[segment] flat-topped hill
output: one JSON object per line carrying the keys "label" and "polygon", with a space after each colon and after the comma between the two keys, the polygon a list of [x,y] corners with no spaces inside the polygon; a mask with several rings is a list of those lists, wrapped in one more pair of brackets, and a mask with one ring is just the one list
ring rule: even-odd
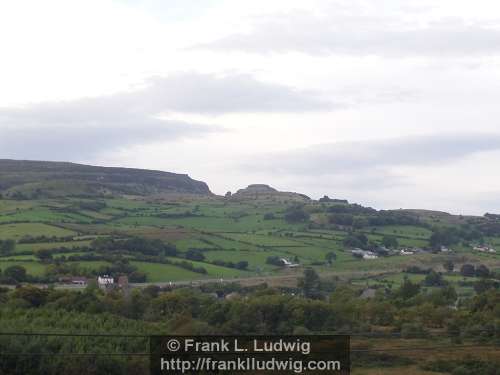
{"label": "flat-topped hill", "polygon": [[206,183],[191,179],[188,175],[152,170],[112,167],[102,167],[63,162],[28,161],[0,159],[0,192],[3,196],[17,198],[28,198],[51,197],[77,195],[90,196],[111,195],[115,194],[128,195],[147,195],[167,193],[172,193],[212,195]]}
{"label": "flat-topped hill", "polygon": [[285,200],[300,201],[308,201],[311,199],[303,194],[292,192],[283,192],[271,187],[271,186],[264,184],[252,184],[247,187],[243,189],[239,189],[236,193],[231,196],[231,199],[240,200],[256,199],[263,200],[274,200],[281,201]]}

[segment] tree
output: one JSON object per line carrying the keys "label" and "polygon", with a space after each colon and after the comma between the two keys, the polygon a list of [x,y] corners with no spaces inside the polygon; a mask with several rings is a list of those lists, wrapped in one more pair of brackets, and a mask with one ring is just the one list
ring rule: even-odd
{"label": "tree", "polygon": [[319,291],[320,287],[320,278],[314,269],[310,268],[304,269],[304,276],[299,282],[299,287],[302,288],[305,297],[309,298],[313,298],[318,296]]}
{"label": "tree", "polygon": [[412,282],[406,276],[404,280],[404,281],[397,293],[398,295],[404,299],[409,299],[417,295],[420,291],[420,287],[419,285]]}
{"label": "tree", "polygon": [[16,289],[14,293],[14,297],[23,299],[28,302],[34,307],[38,307],[44,304],[48,293],[42,289],[31,286],[27,286]]}
{"label": "tree", "polygon": [[484,278],[488,278],[490,275],[490,270],[484,265],[479,265],[475,270],[475,275],[478,277]]}
{"label": "tree", "polygon": [[456,228],[437,228],[433,233],[430,238],[430,244],[433,249],[437,249],[443,246],[449,246],[458,243],[460,240],[460,236]]}
{"label": "tree", "polygon": [[15,249],[16,243],[15,241],[11,239],[6,239],[8,240],[0,240],[0,253],[6,255],[11,254]]}
{"label": "tree", "polygon": [[337,258],[336,253],[332,251],[329,251],[325,256],[325,260],[331,265]]}
{"label": "tree", "polygon": [[477,294],[479,294],[483,293],[488,290],[493,289],[499,289],[500,287],[500,282],[486,279],[483,278],[474,284],[474,289]]}
{"label": "tree", "polygon": [[352,226],[354,221],[354,216],[350,214],[342,213],[336,213],[328,216],[328,221],[332,224],[347,226]]}
{"label": "tree", "polygon": [[441,274],[434,271],[431,271],[425,278],[423,283],[427,286],[441,286],[445,283]]}
{"label": "tree", "polygon": [[344,239],[343,243],[345,247],[358,248],[366,248],[368,244],[368,240],[367,236],[361,233],[351,233]]}
{"label": "tree", "polygon": [[42,262],[46,262],[52,259],[52,251],[49,249],[41,249],[37,251],[36,250],[35,256]]}
{"label": "tree", "polygon": [[241,269],[242,270],[247,269],[249,264],[248,261],[240,261],[236,263],[234,267],[237,269]]}
{"label": "tree", "polygon": [[292,206],[287,209],[285,214],[284,217],[286,221],[290,223],[294,223],[305,222],[309,220],[309,215],[308,213],[304,211],[303,207],[299,206]]}
{"label": "tree", "polygon": [[285,265],[282,259],[278,256],[270,256],[266,259],[266,263],[271,265],[280,266],[280,267]]}
{"label": "tree", "polygon": [[360,229],[364,227],[369,225],[368,219],[367,219],[363,217],[357,217],[353,219],[352,225],[354,229]]}
{"label": "tree", "polygon": [[474,265],[469,264],[465,264],[461,267],[460,271],[461,275],[465,277],[471,277],[475,276],[475,269]]}
{"label": "tree", "polygon": [[8,266],[4,271],[4,276],[8,278],[11,278],[18,282],[22,282],[26,280],[27,274],[26,269],[23,267],[19,265]]}
{"label": "tree", "polygon": [[443,264],[444,269],[448,272],[452,272],[454,269],[454,263],[450,260],[446,260]]}
{"label": "tree", "polygon": [[201,251],[197,249],[189,249],[186,253],[185,257],[190,260],[197,261],[201,261],[205,260],[205,257]]}
{"label": "tree", "polygon": [[397,248],[399,245],[397,238],[395,236],[385,235],[384,235],[382,239],[382,245],[388,248]]}

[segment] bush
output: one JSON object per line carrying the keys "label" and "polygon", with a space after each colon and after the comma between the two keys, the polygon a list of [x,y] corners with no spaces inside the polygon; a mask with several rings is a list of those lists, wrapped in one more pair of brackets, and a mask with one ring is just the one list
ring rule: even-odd
{"label": "bush", "polygon": [[189,249],[186,253],[185,258],[194,261],[201,261],[205,260],[205,257],[201,251],[197,249]]}
{"label": "bush", "polygon": [[303,207],[295,206],[288,208],[284,216],[285,220],[290,223],[296,223],[305,222],[309,220],[309,215],[308,213],[304,211]]}
{"label": "bush", "polygon": [[401,337],[406,339],[417,338],[424,338],[427,334],[427,333],[424,328],[423,325],[416,323],[406,323],[402,325],[401,330]]}

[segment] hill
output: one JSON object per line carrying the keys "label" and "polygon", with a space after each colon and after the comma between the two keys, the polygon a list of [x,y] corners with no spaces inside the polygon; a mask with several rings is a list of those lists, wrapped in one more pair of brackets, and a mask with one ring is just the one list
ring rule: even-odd
{"label": "hill", "polygon": [[162,171],[111,167],[101,167],[63,162],[29,161],[10,160],[0,159],[0,193],[5,197],[24,199],[69,196],[98,196],[121,195],[147,195],[169,193],[175,193],[205,195],[212,195],[206,183],[191,179],[188,175],[171,173]]}
{"label": "hill", "polygon": [[284,201],[289,201],[306,202],[311,201],[309,197],[303,194],[292,192],[282,192],[275,189],[265,184],[252,184],[247,187],[243,189],[239,189],[236,193],[231,196],[231,199],[236,200],[261,200]]}

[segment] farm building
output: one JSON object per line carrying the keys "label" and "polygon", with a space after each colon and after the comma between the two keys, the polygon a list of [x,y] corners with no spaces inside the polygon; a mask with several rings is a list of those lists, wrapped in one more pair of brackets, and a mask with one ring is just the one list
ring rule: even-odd
{"label": "farm building", "polygon": [[485,246],[476,246],[472,248],[476,251],[488,253],[496,253],[496,250],[493,248],[489,246],[483,245]]}
{"label": "farm building", "polygon": [[106,275],[102,276],[99,276],[98,279],[97,278],[99,288],[104,289],[112,288],[114,285],[114,281],[113,277]]}
{"label": "farm building", "polygon": [[281,258],[280,260],[282,261],[284,266],[287,267],[292,268],[300,266],[298,265],[300,264],[293,263],[289,261],[289,260],[285,258]]}
{"label": "farm building", "polygon": [[353,249],[355,250],[351,250],[352,255],[356,257],[362,258],[366,260],[372,259],[376,259],[379,257],[374,252],[360,249]]}
{"label": "farm building", "polygon": [[64,284],[81,285],[83,286],[87,284],[87,278],[83,277],[62,277],[58,279],[59,282]]}

